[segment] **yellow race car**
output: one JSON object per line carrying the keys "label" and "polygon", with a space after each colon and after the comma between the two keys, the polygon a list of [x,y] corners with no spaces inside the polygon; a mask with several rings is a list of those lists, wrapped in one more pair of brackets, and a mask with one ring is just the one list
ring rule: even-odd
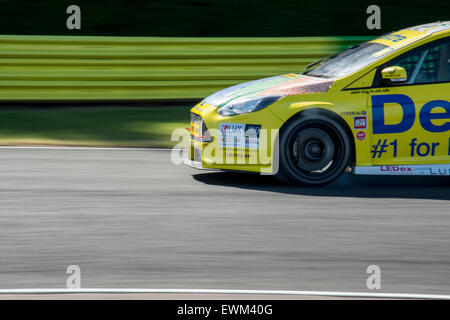
{"label": "yellow race car", "polygon": [[187,162],[197,167],[256,172],[275,175],[284,181],[296,184],[323,185],[337,178],[348,168],[356,174],[395,175],[450,175],[450,21],[427,24],[397,31],[349,48],[338,54],[324,58],[308,66],[302,74],[296,73],[272,77],[236,85],[213,94],[191,109],[191,138]]}

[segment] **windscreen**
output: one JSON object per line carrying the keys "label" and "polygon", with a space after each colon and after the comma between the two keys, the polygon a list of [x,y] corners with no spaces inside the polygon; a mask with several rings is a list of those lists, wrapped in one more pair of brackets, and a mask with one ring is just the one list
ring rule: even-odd
{"label": "windscreen", "polygon": [[313,69],[305,73],[306,75],[311,76],[329,78],[338,78],[346,76],[374,62],[385,56],[393,51],[393,49],[383,44],[367,42],[362,44],[351,47],[336,55],[325,59]]}

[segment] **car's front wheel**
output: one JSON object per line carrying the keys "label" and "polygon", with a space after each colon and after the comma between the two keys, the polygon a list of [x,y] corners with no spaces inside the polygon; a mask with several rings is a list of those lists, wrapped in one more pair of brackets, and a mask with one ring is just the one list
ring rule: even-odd
{"label": "car's front wheel", "polygon": [[319,114],[302,116],[287,124],[287,126],[281,129],[279,143],[279,170],[277,175],[281,180],[296,184],[317,186],[329,183],[341,175],[349,164],[351,159],[352,144],[343,126],[339,121],[325,115]]}

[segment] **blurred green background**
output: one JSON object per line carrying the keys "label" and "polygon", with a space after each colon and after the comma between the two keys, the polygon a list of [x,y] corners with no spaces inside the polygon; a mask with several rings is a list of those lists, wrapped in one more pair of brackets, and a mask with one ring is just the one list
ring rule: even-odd
{"label": "blurred green background", "polygon": [[146,100],[201,99],[223,88],[247,81],[287,73],[302,72],[308,63],[337,52],[367,39],[366,37],[191,37],[116,37],[94,36],[0,36],[0,101],[9,100],[120,100],[124,101],[137,100]]}
{"label": "blurred green background", "polygon": [[[171,131],[189,126],[189,108],[206,96],[220,89],[242,82],[275,75],[302,71],[308,63],[366,39],[366,37],[276,37],[207,38],[167,37],[35,36],[0,36],[0,102],[10,110],[0,110],[0,144],[45,144],[103,146],[168,147],[177,143],[170,140]],[[130,103],[147,103],[148,108],[132,108]],[[31,109],[25,106],[38,101],[38,105]],[[168,106],[176,101],[181,107]],[[74,101],[79,106],[66,107]],[[164,107],[154,108],[162,102]],[[107,106],[114,103],[116,107],[112,108]]]}

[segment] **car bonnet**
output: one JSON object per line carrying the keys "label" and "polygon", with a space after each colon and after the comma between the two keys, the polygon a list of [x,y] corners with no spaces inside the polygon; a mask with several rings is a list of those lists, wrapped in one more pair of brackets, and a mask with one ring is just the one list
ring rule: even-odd
{"label": "car bonnet", "polygon": [[258,99],[263,97],[276,96],[285,96],[311,93],[324,92],[328,91],[334,80],[333,79],[313,77],[303,75],[296,73],[289,74],[261,79],[243,83],[221,90],[204,99],[201,104],[206,104],[219,107],[223,106],[232,101],[240,99]]}

